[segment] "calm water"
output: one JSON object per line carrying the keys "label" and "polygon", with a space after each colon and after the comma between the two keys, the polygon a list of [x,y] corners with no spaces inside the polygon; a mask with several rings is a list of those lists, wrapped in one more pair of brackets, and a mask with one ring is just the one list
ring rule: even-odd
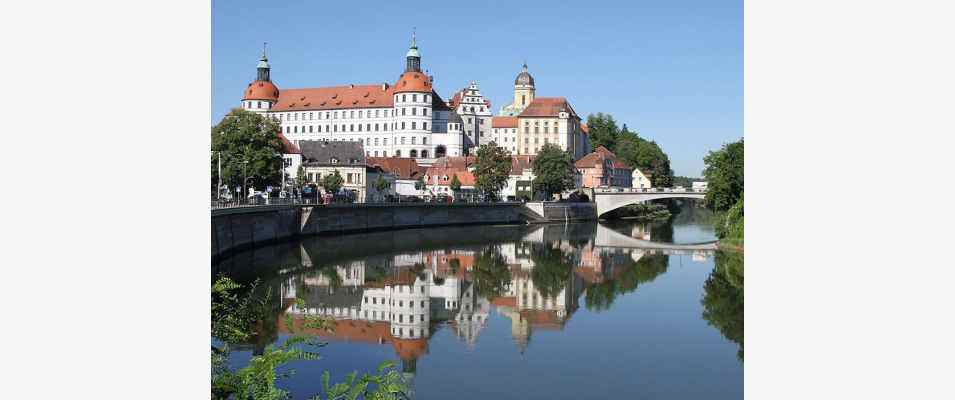
{"label": "calm water", "polygon": [[[292,363],[295,375],[279,382],[298,399],[319,393],[322,371],[329,370],[338,381],[350,371],[371,371],[383,360],[395,360],[413,383],[415,399],[462,399],[515,398],[534,399],[619,397],[673,399],[741,399],[743,380],[743,272],[741,255],[703,251],[648,250],[646,242],[693,244],[714,240],[712,229],[689,209],[667,224],[626,222],[531,226],[490,226],[410,230],[339,237],[318,237],[244,252],[213,267],[213,274],[224,273],[243,283],[259,278],[273,292],[274,316],[263,328],[258,340],[232,355],[234,366],[244,365],[253,352],[287,337],[285,314],[299,321],[306,312],[336,319],[335,332],[308,331],[330,344],[318,350],[324,359]],[[305,307],[295,306],[294,298],[304,299]]]}

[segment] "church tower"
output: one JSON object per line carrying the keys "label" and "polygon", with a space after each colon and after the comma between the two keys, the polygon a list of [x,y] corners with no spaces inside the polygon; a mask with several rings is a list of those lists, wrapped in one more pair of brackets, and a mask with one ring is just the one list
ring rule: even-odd
{"label": "church tower", "polygon": [[528,67],[525,61],[522,67],[522,71],[516,76],[514,87],[514,101],[513,106],[518,109],[522,110],[528,106],[533,101],[535,94],[535,86],[533,77],[528,72]]}

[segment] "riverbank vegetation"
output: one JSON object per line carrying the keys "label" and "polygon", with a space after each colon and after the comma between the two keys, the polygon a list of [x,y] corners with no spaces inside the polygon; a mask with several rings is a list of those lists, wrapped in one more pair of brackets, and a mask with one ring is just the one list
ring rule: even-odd
{"label": "riverbank vegetation", "polygon": [[738,142],[726,144],[719,150],[710,152],[704,159],[706,166],[703,173],[709,186],[704,200],[707,207],[717,213],[715,224],[716,233],[722,247],[742,250],[743,244],[744,207],[743,203],[744,181],[744,142],[741,138]]}
{"label": "riverbank vegetation", "polygon": [[606,213],[601,217],[605,219],[631,219],[639,221],[665,221],[674,215],[666,204],[656,203],[641,203],[639,204],[634,204],[619,208]]}
{"label": "riverbank vegetation", "polygon": [[[221,277],[213,283],[211,290],[212,301],[211,314],[213,344],[211,348],[211,395],[213,399],[271,400],[288,399],[292,394],[276,386],[278,380],[295,372],[287,368],[289,363],[296,361],[314,361],[319,359],[319,354],[313,350],[323,347],[325,343],[316,342],[313,338],[296,331],[291,315],[286,315],[284,322],[291,335],[280,344],[264,346],[264,350],[255,353],[244,367],[238,368],[229,365],[229,359],[233,348],[242,348],[257,340],[258,333],[256,329],[272,324],[276,321],[271,289],[260,290],[256,282],[246,288],[226,277]],[[323,393],[310,397],[318,400],[345,399],[392,399],[407,398],[408,386],[394,364],[386,361],[379,365],[375,373],[359,376],[356,372],[349,374],[343,382],[331,385],[328,370],[323,373],[322,380]],[[332,330],[334,325],[319,316],[305,315],[300,329]],[[300,307],[305,307],[304,301],[298,298],[295,303]]]}
{"label": "riverbank vegetation", "polygon": [[218,183],[221,162],[221,183],[231,188],[240,187],[244,184],[259,188],[279,183],[281,179],[282,155],[283,147],[281,141],[275,133],[280,131],[279,123],[271,118],[239,109],[234,109],[211,129],[211,187],[215,188]]}

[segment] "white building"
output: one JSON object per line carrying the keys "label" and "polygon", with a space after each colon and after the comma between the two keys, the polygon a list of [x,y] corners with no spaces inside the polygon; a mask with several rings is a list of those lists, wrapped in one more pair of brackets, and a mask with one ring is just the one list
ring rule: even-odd
{"label": "white building", "polygon": [[465,151],[463,138],[460,131],[448,131],[448,120],[452,111],[434,90],[432,79],[421,70],[419,53],[414,35],[406,57],[406,68],[393,85],[387,83],[359,85],[352,84],[332,87],[280,89],[271,81],[269,64],[264,51],[257,67],[257,77],[244,91],[241,104],[243,109],[273,117],[280,123],[282,132],[292,143],[299,144],[304,141],[352,141],[362,144],[367,157],[407,157],[420,159],[425,162],[441,155],[461,156]]}
{"label": "white building", "polygon": [[469,86],[461,90],[454,94],[449,102],[449,107],[462,117],[463,123],[463,130],[465,141],[466,154],[470,154],[478,147],[488,142],[491,138],[490,130],[492,114],[491,111],[491,102],[482,95],[476,83],[472,81]]}
{"label": "white building", "polygon": [[495,116],[491,122],[491,138],[498,146],[503,148],[513,155],[518,154],[517,137],[517,131],[518,121],[517,117]]}
{"label": "white building", "polygon": [[637,188],[652,188],[652,183],[650,174],[642,172],[639,168],[634,167],[631,175],[632,177],[632,187]]}

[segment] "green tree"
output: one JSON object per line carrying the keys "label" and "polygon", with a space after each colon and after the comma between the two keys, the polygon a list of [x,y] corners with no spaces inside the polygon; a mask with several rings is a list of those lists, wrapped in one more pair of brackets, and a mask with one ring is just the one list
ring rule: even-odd
{"label": "green tree", "polygon": [[669,187],[672,185],[673,175],[668,157],[656,143],[639,137],[637,133],[632,133],[628,131],[618,136],[617,147],[611,150],[629,166],[636,168],[645,173],[651,174],[651,184],[655,187]]}
{"label": "green tree", "polygon": [[383,174],[378,174],[377,177],[373,183],[373,187],[377,190],[378,196],[384,197],[384,193],[386,189],[387,189],[391,186],[389,182],[384,178]]}
{"label": "green tree", "polygon": [[571,189],[575,187],[574,176],[575,178],[575,170],[573,158],[569,153],[564,151],[558,146],[551,143],[546,143],[538,153],[533,163],[533,171],[536,177],[533,181],[533,186],[534,192],[544,192],[549,200],[555,193],[559,194],[566,190]]}
{"label": "green tree", "polygon": [[425,184],[423,176],[419,176],[415,182],[414,186],[416,190],[420,191],[421,190],[425,189]]}
{"label": "green tree", "polygon": [[218,158],[221,154],[222,170],[222,182],[232,187],[241,187],[248,177],[248,184],[258,188],[279,183],[281,179],[282,157],[283,146],[277,134],[280,130],[279,122],[267,117],[239,109],[234,109],[211,129],[212,149],[211,165],[213,182],[218,180]]}
{"label": "green tree", "polygon": [[449,185],[451,190],[456,194],[461,188],[461,183],[457,175],[455,174],[454,174]]}
{"label": "green tree", "polygon": [[705,200],[707,207],[715,211],[725,211],[734,205],[742,196],[744,189],[744,142],[742,138],[737,142],[726,144],[718,151],[711,151],[704,159],[705,167],[703,174],[708,184]]}
{"label": "green tree", "polygon": [[327,175],[322,178],[322,185],[327,193],[331,193],[334,194],[338,193],[341,188],[344,181],[339,171],[336,169],[333,173]]}
{"label": "green tree", "polygon": [[591,151],[595,151],[598,147],[602,146],[614,152],[618,135],[620,131],[612,115],[599,112],[596,115],[592,114],[587,117],[587,125],[589,132],[589,141],[591,145]]}
{"label": "green tree", "polygon": [[475,177],[475,188],[479,191],[492,198],[497,198],[498,194],[506,185],[511,167],[511,158],[508,152],[491,141],[491,143],[478,147],[473,173]]}

